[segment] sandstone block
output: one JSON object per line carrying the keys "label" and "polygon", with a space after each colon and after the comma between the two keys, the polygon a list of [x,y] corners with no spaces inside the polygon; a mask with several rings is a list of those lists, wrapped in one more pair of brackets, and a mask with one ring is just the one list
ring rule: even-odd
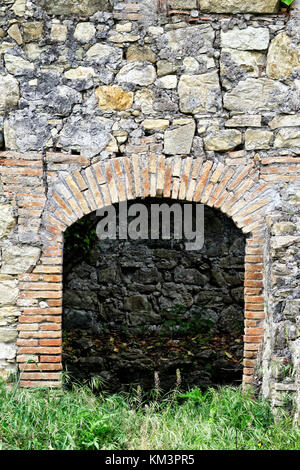
{"label": "sandstone block", "polygon": [[107,110],[115,110],[120,111],[128,109],[132,107],[133,100],[133,96],[134,96],[132,92],[128,92],[122,89],[122,87],[116,86],[101,86],[96,89],[95,93],[98,100],[98,105],[100,109]]}

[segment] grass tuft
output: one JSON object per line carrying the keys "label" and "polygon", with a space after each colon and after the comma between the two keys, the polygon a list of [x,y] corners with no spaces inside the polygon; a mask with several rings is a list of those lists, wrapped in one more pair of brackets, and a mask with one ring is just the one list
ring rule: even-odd
{"label": "grass tuft", "polygon": [[239,449],[249,450],[253,449],[284,450],[300,449],[300,441],[299,428],[292,426],[292,417],[284,412],[275,422],[268,402],[254,398],[242,392],[241,388],[225,387],[202,392],[197,388],[183,394],[178,391],[161,398],[154,390],[153,399],[147,403],[143,401],[140,388],[130,394],[118,394],[114,395],[102,394],[95,396],[91,388],[87,386],[74,385],[71,390],[57,390],[39,389],[31,390],[19,389],[9,392],[4,383],[0,383],[0,449],[37,450],[82,450],[86,449],[131,450],[145,449],[156,450]]}

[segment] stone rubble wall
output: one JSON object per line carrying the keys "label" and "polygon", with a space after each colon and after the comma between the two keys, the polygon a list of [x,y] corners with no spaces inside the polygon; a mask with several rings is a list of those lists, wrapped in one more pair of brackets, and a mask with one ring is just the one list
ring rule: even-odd
{"label": "stone rubble wall", "polygon": [[[84,214],[107,202],[148,195],[187,198],[219,208],[250,234],[247,245],[245,295],[253,300],[245,303],[245,382],[253,383],[257,351],[262,350],[266,381],[265,394],[271,395],[279,383],[271,366],[272,357],[288,352],[288,362],[296,367],[299,330],[297,325],[299,288],[292,280],[298,277],[297,255],[289,252],[291,246],[297,251],[299,244],[299,200],[295,201],[292,213],[286,212],[299,182],[300,156],[300,10],[279,9],[278,1],[266,0],[224,2],[220,0],[121,1],[97,0],[55,2],[18,0],[4,0],[0,7],[0,143],[3,147],[0,163],[0,177],[1,308],[0,365],[4,375],[16,367],[16,340],[18,336],[18,361],[24,364],[30,355],[43,365],[43,376],[29,363],[23,376],[24,384],[30,386],[45,380],[50,386],[59,383],[60,357],[60,338],[62,239],[61,231]],[[271,250],[272,243],[280,243],[280,236],[264,221],[267,213],[275,217],[276,223],[289,222],[298,227],[293,234],[283,232],[283,236],[293,237],[292,244]],[[282,292],[281,285],[273,284],[280,256],[292,266],[285,275],[289,288]],[[286,321],[296,325],[286,346],[275,349],[275,330],[288,327]],[[276,302],[284,302],[291,317],[276,322]],[[264,314],[266,318],[266,345],[262,346]],[[247,221],[245,205],[249,213],[256,216]],[[266,300],[261,286],[264,278]]]}

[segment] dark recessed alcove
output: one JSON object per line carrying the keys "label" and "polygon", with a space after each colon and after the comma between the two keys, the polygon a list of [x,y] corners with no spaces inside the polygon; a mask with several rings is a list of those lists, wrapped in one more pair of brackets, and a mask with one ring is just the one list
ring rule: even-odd
{"label": "dark recessed alcove", "polygon": [[[201,250],[193,251],[186,250],[183,240],[162,240],[99,240],[96,234],[96,224],[100,220],[94,212],[70,227],[65,235],[64,265],[63,359],[65,368],[75,380],[85,381],[98,376],[102,384],[101,388],[111,392],[116,392],[140,385],[145,391],[154,387],[154,372],[158,372],[161,387],[165,390],[171,389],[176,381],[176,369],[180,370],[182,387],[186,389],[196,385],[202,388],[224,384],[240,384],[242,379],[243,325],[244,296],[243,292],[245,237],[229,218],[219,211],[205,206],[204,211],[204,245]],[[138,202],[145,204],[180,204],[183,209],[184,202],[151,198],[129,202],[127,207]]]}

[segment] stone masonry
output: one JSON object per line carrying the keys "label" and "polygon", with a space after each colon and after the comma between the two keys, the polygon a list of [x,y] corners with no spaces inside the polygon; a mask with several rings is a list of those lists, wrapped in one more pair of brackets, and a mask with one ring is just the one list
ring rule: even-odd
{"label": "stone masonry", "polygon": [[49,1],[43,0],[3,0],[0,7],[0,213],[0,371],[3,378],[20,369],[22,386],[60,386],[61,350],[63,232],[75,221],[103,206],[121,201],[150,196],[200,202],[223,212],[247,235],[244,292],[244,385],[260,383],[263,394],[276,405],[282,403],[286,394],[297,395],[299,411],[299,329],[300,159],[300,16],[297,0],[293,9],[282,8],[277,0],[211,0],[137,0]]}

